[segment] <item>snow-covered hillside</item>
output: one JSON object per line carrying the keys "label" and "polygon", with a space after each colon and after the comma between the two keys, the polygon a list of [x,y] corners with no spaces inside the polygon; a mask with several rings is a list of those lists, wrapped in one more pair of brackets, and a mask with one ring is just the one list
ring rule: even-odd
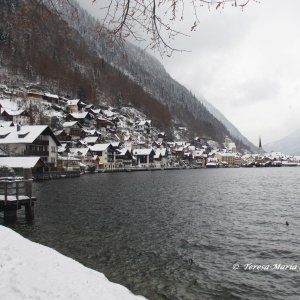
{"label": "snow-covered hillside", "polygon": [[126,288],[118,284],[112,283],[101,273],[85,267],[76,261],[65,256],[52,249],[30,241],[24,238],[10,229],[0,226],[0,266],[1,270],[0,291],[0,299],[15,300],[38,299],[47,300],[54,299],[95,300],[141,300],[146,298],[140,296],[135,296]]}

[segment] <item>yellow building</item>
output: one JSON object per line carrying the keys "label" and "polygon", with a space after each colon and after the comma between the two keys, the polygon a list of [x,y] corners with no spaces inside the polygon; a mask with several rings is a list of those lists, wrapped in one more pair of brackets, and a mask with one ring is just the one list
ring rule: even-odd
{"label": "yellow building", "polygon": [[80,101],[81,100],[68,100],[67,105],[69,109],[70,113],[77,113],[79,110],[78,105]]}
{"label": "yellow building", "polygon": [[230,153],[216,153],[216,157],[218,161],[219,162],[224,163],[224,162],[228,164],[228,166],[235,166],[236,158],[236,156],[234,154]]}

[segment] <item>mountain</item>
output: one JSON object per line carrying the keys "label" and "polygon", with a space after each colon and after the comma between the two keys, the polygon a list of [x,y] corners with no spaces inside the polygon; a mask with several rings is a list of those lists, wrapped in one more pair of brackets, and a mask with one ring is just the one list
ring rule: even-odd
{"label": "mountain", "polygon": [[94,103],[106,103],[114,105],[132,105],[146,114],[153,122],[157,126],[172,136],[176,127],[187,127],[191,138],[198,136],[205,139],[211,139],[223,144],[225,136],[230,136],[236,143],[239,150],[252,150],[250,146],[241,135],[235,134],[228,124],[217,117],[187,89],[171,78],[162,65],[153,57],[137,47],[129,43],[123,44],[111,44],[109,38],[104,34],[96,33],[97,21],[78,5],[75,1],[71,1],[73,7],[77,7],[77,17],[73,16],[66,1],[60,2],[54,10],[41,4],[36,8],[28,7],[28,1],[16,0],[10,1],[0,0],[1,9],[0,14],[0,81],[8,84],[29,81],[37,81],[52,92],[61,93]]}
{"label": "mountain", "polygon": [[231,136],[232,136],[239,140],[251,150],[251,152],[256,153],[257,151],[257,146],[256,146],[252,143],[245,137],[241,134],[239,130],[224,116],[219,110],[210,103],[203,97],[201,97],[200,100],[205,106],[211,114],[215,116],[218,120],[224,124],[228,130]]}
{"label": "mountain", "polygon": [[281,152],[288,155],[300,155],[300,129],[298,129],[291,134],[277,141],[263,145],[263,149],[270,152],[272,151]]}

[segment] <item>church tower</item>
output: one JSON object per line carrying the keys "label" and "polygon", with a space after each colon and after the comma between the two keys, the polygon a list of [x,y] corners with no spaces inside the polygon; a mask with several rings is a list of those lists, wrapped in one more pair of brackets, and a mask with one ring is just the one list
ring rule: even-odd
{"label": "church tower", "polygon": [[263,155],[262,143],[261,142],[261,137],[259,137],[259,144],[258,151],[258,155],[261,156]]}

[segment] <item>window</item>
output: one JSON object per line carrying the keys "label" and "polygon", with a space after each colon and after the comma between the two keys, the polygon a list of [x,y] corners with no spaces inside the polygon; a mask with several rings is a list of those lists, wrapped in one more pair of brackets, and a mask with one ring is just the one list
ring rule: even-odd
{"label": "window", "polygon": [[53,153],[54,152],[55,154],[56,150],[55,146],[51,146],[51,152]]}
{"label": "window", "polygon": [[9,133],[5,134],[0,135],[0,139],[3,139],[9,135]]}
{"label": "window", "polygon": [[18,138],[24,138],[30,133],[28,132],[24,133],[22,133],[18,134]]}

